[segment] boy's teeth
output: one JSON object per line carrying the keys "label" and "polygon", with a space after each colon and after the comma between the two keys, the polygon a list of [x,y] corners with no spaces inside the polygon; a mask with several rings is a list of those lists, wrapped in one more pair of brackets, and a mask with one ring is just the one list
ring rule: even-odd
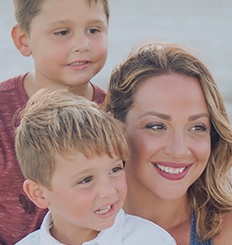
{"label": "boy's teeth", "polygon": [[108,212],[111,208],[111,206],[106,206],[108,207],[104,207],[98,210],[97,209],[95,213],[98,214],[104,214]]}
{"label": "boy's teeth", "polygon": [[179,168],[173,168],[164,166],[157,164],[155,165],[161,170],[167,173],[173,174],[177,174],[182,173],[185,169],[185,167]]}
{"label": "boy's teeth", "polygon": [[72,65],[81,65],[87,63],[85,62],[76,62],[72,63]]}

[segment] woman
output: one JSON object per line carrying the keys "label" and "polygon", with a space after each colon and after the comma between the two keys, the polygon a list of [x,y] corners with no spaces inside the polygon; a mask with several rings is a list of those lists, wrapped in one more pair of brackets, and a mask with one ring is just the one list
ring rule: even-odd
{"label": "woman", "polygon": [[126,170],[129,186],[127,199],[124,207],[126,212],[146,218],[158,224],[168,231],[174,238],[178,245],[227,245],[231,244],[232,238],[232,178],[231,174],[232,156],[232,131],[222,98],[216,84],[209,71],[201,61],[184,48],[174,44],[151,43],[143,46],[129,56],[125,62],[120,65],[113,71],[110,82],[106,102],[106,108],[118,119],[125,123],[130,145],[130,160],[126,162]]}

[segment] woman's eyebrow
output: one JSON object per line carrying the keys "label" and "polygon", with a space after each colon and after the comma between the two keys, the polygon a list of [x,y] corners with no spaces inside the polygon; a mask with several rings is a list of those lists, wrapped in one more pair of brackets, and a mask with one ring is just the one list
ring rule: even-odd
{"label": "woman's eyebrow", "polygon": [[169,115],[157,112],[151,111],[150,111],[143,113],[139,118],[139,119],[144,117],[147,116],[152,115],[150,116],[155,116],[168,121],[171,121],[172,117]]}
{"label": "woman's eyebrow", "polygon": [[208,113],[198,113],[200,114],[193,115],[189,117],[189,121],[193,121],[203,117],[207,117],[209,120],[209,116]]}

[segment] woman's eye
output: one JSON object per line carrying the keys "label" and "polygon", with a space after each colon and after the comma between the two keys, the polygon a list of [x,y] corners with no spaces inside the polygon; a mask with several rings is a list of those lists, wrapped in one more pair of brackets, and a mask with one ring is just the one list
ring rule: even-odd
{"label": "woman's eye", "polygon": [[166,130],[166,129],[165,125],[161,124],[147,124],[145,127],[145,128],[154,130],[158,131],[159,130]]}
{"label": "woman's eye", "polygon": [[194,131],[203,132],[207,130],[207,127],[204,125],[196,125],[194,126],[189,130]]}
{"label": "woman's eye", "polygon": [[84,184],[89,183],[94,180],[93,179],[93,178],[94,177],[91,176],[87,177],[78,182],[78,184]]}
{"label": "woman's eye", "polygon": [[65,36],[69,34],[70,32],[67,30],[60,30],[62,31],[58,31],[54,33],[55,35],[60,36]]}

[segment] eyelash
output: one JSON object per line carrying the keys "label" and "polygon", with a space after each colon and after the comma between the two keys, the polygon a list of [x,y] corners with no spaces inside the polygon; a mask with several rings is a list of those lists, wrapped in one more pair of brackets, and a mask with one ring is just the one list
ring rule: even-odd
{"label": "eyelash", "polygon": [[95,34],[96,32],[100,32],[100,30],[96,28],[89,28],[88,31],[90,34]]}
{"label": "eyelash", "polygon": [[147,129],[151,129],[155,131],[162,130],[166,130],[166,126],[161,123],[160,124],[156,123],[158,124],[148,124],[144,127]]}
{"label": "eyelash", "polygon": [[[156,131],[167,130],[167,128],[164,124],[160,123],[161,124],[156,123],[158,124],[147,124],[145,127],[146,129],[150,129]],[[196,131],[203,132],[207,131],[208,127],[203,124],[199,124],[192,126],[189,131]]]}
{"label": "eyelash", "polygon": [[69,32],[68,30],[67,30],[63,30],[53,33],[57,36],[65,36],[70,33]]}
{"label": "eyelash", "polygon": [[207,131],[207,127],[205,125],[201,124],[197,125],[196,125],[190,129],[192,130],[190,131],[198,131],[203,132]]}
{"label": "eyelash", "polygon": [[87,177],[78,182],[77,184],[85,184],[90,182],[94,179],[92,178],[94,177],[90,176],[88,177]]}
{"label": "eyelash", "polygon": [[115,167],[109,172],[112,173],[116,173],[122,170],[124,170],[124,167],[118,166],[119,167]]}
{"label": "eyelash", "polygon": [[[57,36],[65,36],[69,34],[71,32],[68,30],[61,30],[53,33]],[[97,28],[89,28],[87,32],[91,34],[94,34],[99,32],[101,31]]]}
{"label": "eyelash", "polygon": [[[79,184],[85,184],[89,183],[94,180],[94,177],[93,176],[89,176],[85,178],[78,182],[76,183]],[[119,166],[112,168],[112,171],[111,169],[110,174],[116,174],[121,171],[124,170],[124,164],[123,166]]]}

